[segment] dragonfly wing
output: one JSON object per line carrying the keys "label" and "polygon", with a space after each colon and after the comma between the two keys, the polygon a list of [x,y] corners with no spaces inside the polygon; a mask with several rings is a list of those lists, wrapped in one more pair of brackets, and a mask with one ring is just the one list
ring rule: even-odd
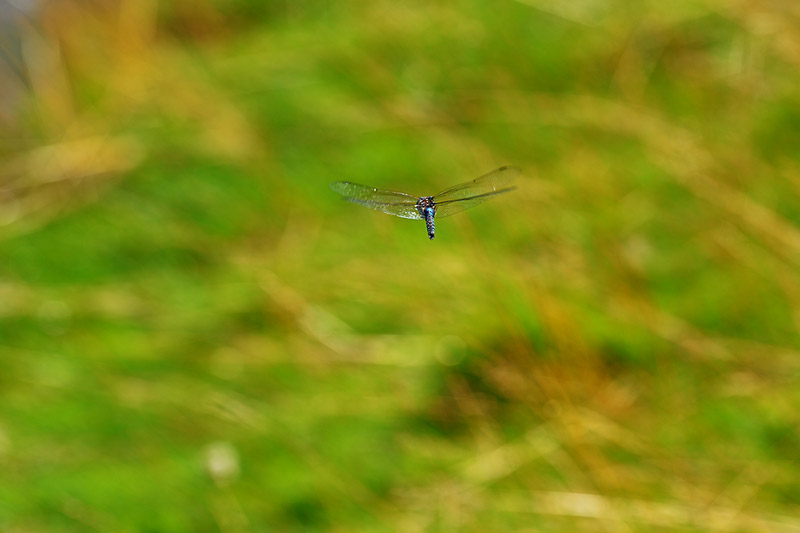
{"label": "dragonfly wing", "polygon": [[447,217],[473,207],[503,193],[512,191],[516,187],[510,187],[503,190],[479,196],[458,200],[451,201],[441,204],[437,202],[435,217],[440,218]]}
{"label": "dragonfly wing", "polygon": [[521,172],[518,167],[505,166],[497,169],[474,180],[451,187],[434,196],[434,201],[436,205],[436,218],[449,216],[472,207],[497,196],[515,189],[514,182]]}
{"label": "dragonfly wing", "polygon": [[418,198],[402,192],[383,190],[351,182],[340,181],[331,184],[330,188],[342,196],[348,201],[388,214],[407,219],[422,219],[416,205]]}

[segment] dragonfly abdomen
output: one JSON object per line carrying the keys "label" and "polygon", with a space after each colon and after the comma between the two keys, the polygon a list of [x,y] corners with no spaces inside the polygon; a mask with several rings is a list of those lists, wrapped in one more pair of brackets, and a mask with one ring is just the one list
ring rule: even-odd
{"label": "dragonfly abdomen", "polygon": [[434,209],[435,208],[426,208],[425,211],[425,217],[428,235],[430,240],[434,239],[435,235]]}

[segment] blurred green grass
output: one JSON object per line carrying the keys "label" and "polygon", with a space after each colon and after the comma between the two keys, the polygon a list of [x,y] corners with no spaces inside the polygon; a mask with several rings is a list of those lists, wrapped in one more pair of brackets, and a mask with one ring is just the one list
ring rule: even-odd
{"label": "blurred green grass", "polygon": [[[581,2],[328,3],[180,2],[159,4],[132,0],[113,4],[50,3],[19,29],[23,88],[6,100],[0,155],[0,526],[6,531],[457,531],[800,531],[799,408],[800,328],[800,172],[797,121],[800,12],[790,5]],[[502,164],[523,166],[525,178],[516,194],[437,224],[437,240],[428,243],[423,226],[341,203],[326,186],[341,179],[423,194],[475,177]]]}

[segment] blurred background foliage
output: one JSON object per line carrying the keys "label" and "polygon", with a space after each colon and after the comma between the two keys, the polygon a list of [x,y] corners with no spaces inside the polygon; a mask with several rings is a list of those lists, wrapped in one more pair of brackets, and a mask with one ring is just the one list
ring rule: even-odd
{"label": "blurred background foliage", "polygon": [[[800,531],[800,335],[800,5],[795,2],[548,0],[394,2],[209,0],[5,1],[0,11],[0,526],[5,531]],[[343,179],[422,195],[475,177],[505,163],[522,166],[525,176],[515,194],[438,223],[436,240],[429,242],[422,222],[408,222],[344,203],[326,188]]]}

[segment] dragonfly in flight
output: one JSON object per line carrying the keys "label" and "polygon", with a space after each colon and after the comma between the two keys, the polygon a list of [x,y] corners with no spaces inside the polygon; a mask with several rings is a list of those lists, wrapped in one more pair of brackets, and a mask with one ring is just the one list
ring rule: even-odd
{"label": "dragonfly in flight", "polygon": [[513,183],[520,173],[520,169],[512,166],[503,166],[476,179],[450,187],[433,196],[417,197],[406,193],[379,189],[355,183],[343,181],[332,183],[329,187],[347,200],[384,213],[407,219],[425,219],[429,239],[435,238],[435,227],[434,218],[446,217],[470,208],[516,188]]}

